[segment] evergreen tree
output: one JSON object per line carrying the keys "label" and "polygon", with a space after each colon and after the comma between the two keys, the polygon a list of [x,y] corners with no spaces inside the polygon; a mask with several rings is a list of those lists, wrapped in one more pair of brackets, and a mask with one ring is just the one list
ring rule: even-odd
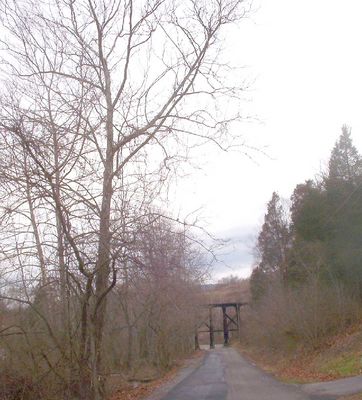
{"label": "evergreen tree", "polygon": [[307,241],[320,240],[324,240],[326,236],[326,223],[328,216],[328,210],[326,196],[326,192],[312,180],[309,180],[302,184],[298,184],[294,190],[291,200],[291,217],[293,234],[297,239],[299,238]]}
{"label": "evergreen tree", "polygon": [[328,206],[326,198],[326,191],[312,180],[309,180],[302,184],[298,184],[295,189],[291,198],[291,233],[293,237],[292,246],[288,259],[288,267],[289,271],[288,278],[288,282],[294,285],[299,285],[307,281],[310,276],[320,276],[324,270],[326,265],[325,260],[325,248],[329,230],[327,225],[328,215]]}
{"label": "evergreen tree", "polygon": [[273,193],[256,246],[259,255],[257,265],[251,277],[251,290],[254,299],[261,297],[276,278],[289,285],[301,285],[308,282],[310,277],[316,278],[330,284],[342,283],[352,291],[362,296],[362,159],[351,138],[351,129],[345,125],[340,136],[331,153],[328,172],[321,185],[311,180],[296,186],[291,199],[291,224],[289,225],[278,195]]}
{"label": "evergreen tree", "polygon": [[250,290],[252,299],[254,302],[259,300],[265,293],[267,289],[268,285],[268,277],[266,273],[262,271],[260,267],[256,266],[253,270],[250,279]]}
{"label": "evergreen tree", "polygon": [[329,274],[334,280],[343,281],[352,289],[354,289],[362,296],[362,196],[362,159],[351,138],[351,130],[348,126],[343,126],[341,135],[332,151],[329,163],[329,172],[328,177],[325,181],[326,195],[328,206],[328,227],[327,259],[329,270]]}
{"label": "evergreen tree", "polygon": [[258,255],[258,264],[252,275],[251,282],[251,289],[254,299],[261,296],[266,289],[268,281],[279,278],[286,282],[288,273],[287,264],[287,255],[290,242],[289,227],[287,217],[278,194],[274,192],[267,206],[267,212],[264,218],[264,223],[258,238],[256,248]]}
{"label": "evergreen tree", "polygon": [[351,134],[351,129],[346,124],[342,128],[342,133],[335,145],[332,151],[329,163],[329,171],[328,180],[329,182],[342,181],[350,182],[354,184],[357,182],[362,173],[362,162],[360,154],[352,143]]}

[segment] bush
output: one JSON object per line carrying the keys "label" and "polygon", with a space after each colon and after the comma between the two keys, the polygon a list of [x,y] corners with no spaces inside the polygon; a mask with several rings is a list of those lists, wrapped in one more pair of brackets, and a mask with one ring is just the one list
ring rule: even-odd
{"label": "bush", "polygon": [[20,376],[17,371],[0,371],[0,400],[37,400],[43,398],[42,394],[39,387],[29,378],[24,376]]}
{"label": "bush", "polygon": [[289,351],[298,346],[317,348],[323,344],[327,338],[342,331],[349,325],[358,321],[361,315],[361,310],[357,296],[350,293],[342,285],[328,286],[321,283],[315,279],[298,288],[285,288],[280,284],[275,283],[261,300],[252,306],[247,313],[246,320],[244,324],[244,336],[248,343],[254,346],[269,348],[276,351]]}

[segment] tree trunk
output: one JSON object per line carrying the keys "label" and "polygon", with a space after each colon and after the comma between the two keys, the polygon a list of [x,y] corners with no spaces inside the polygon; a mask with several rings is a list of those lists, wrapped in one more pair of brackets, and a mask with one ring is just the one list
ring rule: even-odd
{"label": "tree trunk", "polygon": [[104,388],[102,350],[103,335],[105,318],[107,310],[107,297],[106,295],[109,285],[111,247],[110,219],[113,190],[112,182],[113,176],[113,160],[114,156],[113,145],[113,111],[109,75],[107,68],[105,68],[107,94],[106,98],[108,107],[106,127],[107,139],[107,146],[104,173],[103,174],[103,187],[102,202],[99,227],[98,258],[96,265],[96,276],[95,301],[93,315],[93,348],[91,352],[92,362],[92,377],[94,392],[94,400],[100,400],[104,398]]}

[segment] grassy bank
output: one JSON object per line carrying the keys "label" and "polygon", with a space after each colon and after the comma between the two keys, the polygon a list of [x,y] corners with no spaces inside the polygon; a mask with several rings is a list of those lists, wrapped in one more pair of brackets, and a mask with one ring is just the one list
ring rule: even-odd
{"label": "grassy bank", "polygon": [[329,338],[319,348],[313,349],[300,346],[296,343],[291,343],[288,350],[279,351],[275,349],[271,350],[265,347],[254,347],[245,343],[241,345],[236,345],[243,354],[265,370],[273,374],[280,379],[286,382],[293,383],[305,383],[319,381],[325,381],[358,375],[362,373],[362,351],[361,347],[362,337],[362,325],[358,325],[350,328],[345,333],[333,336]]}

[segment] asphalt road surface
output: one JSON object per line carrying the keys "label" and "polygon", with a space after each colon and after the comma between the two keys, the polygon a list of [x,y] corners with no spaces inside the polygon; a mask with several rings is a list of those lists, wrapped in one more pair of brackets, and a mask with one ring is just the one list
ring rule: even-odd
{"label": "asphalt road surface", "polygon": [[271,376],[263,372],[241,356],[237,351],[232,348],[222,348],[208,351],[200,366],[193,370],[166,394],[161,397],[162,400],[309,400],[326,399],[331,400],[337,398],[330,396],[314,396],[303,391],[300,386],[294,385],[287,385],[276,380]]}

